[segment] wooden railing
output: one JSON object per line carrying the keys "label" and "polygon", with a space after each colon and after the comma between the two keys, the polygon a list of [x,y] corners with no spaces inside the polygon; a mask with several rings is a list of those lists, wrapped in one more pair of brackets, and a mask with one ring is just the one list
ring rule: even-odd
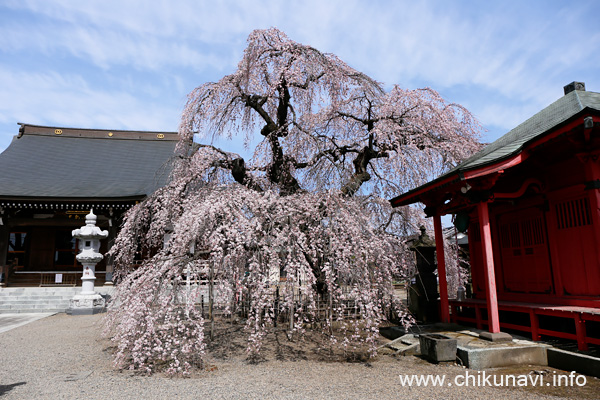
{"label": "wooden railing", "polygon": [[[32,284],[39,282],[40,287],[53,286],[77,286],[80,281],[82,275],[82,271],[50,270],[52,271],[14,271],[13,274],[19,276],[25,277],[26,276],[31,278],[26,280]],[[96,271],[97,278],[99,274],[104,275],[107,271]],[[36,279],[36,275],[39,276],[39,281]]]}
{"label": "wooden railing", "polygon": [[[540,336],[544,335],[577,341],[579,350],[588,350],[588,344],[600,345],[600,337],[590,337],[587,332],[586,321],[600,322],[600,308],[544,304],[498,301],[498,309],[502,311],[525,314],[528,323],[524,325],[509,322],[501,317],[500,326],[504,328],[522,331],[531,333],[532,340],[536,341],[540,340]],[[450,300],[450,306],[452,310],[451,322],[467,322],[474,323],[478,329],[483,329],[483,325],[488,325],[488,320],[483,316],[482,310],[487,314],[487,303],[482,299],[467,299],[462,301]],[[547,316],[563,318],[572,321],[575,333],[540,327],[540,316]],[[475,317],[465,315],[464,309],[474,309]]]}

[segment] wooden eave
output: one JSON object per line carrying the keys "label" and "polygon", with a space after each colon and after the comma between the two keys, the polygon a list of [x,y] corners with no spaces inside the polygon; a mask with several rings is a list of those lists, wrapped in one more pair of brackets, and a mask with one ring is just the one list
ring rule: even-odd
{"label": "wooden eave", "polygon": [[558,139],[563,136],[571,134],[585,124],[584,119],[588,117],[592,118],[595,127],[600,124],[600,116],[598,110],[586,108],[563,123],[552,128],[535,137],[522,145],[514,152],[502,158],[471,168],[461,168],[460,165],[448,173],[428,183],[396,197],[390,200],[391,205],[395,207],[404,206],[419,202],[424,204],[428,207],[434,208],[439,206],[468,182],[471,185],[480,178],[484,178],[503,173],[506,170],[522,163],[539,147],[545,144]]}

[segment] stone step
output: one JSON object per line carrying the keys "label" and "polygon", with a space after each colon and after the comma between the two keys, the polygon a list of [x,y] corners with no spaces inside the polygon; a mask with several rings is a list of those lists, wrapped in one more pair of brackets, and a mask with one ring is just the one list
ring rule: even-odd
{"label": "stone step", "polygon": [[29,293],[13,294],[2,296],[0,296],[0,299],[6,298],[31,297],[69,297],[79,293],[79,292],[68,293],[66,292],[55,293],[49,292],[41,292],[39,293]]}
{"label": "stone step", "polygon": [[[76,294],[82,291],[81,287],[77,287],[73,288],[19,288],[15,290],[10,290],[13,288],[6,288],[0,289],[0,298],[5,296],[22,295],[43,295],[50,294],[52,295],[59,294],[65,295]],[[111,287],[107,288],[95,288],[95,291],[101,293],[109,293],[115,289]]]}
{"label": "stone step", "polygon": [[8,296],[0,298],[0,303],[6,301],[10,301],[22,299],[29,300],[36,300],[43,301],[57,299],[68,299],[72,298],[77,294],[72,294],[66,295],[60,294],[62,295],[54,295],[56,296],[48,295],[34,295],[12,296]]}
{"label": "stone step", "polygon": [[[69,299],[80,293],[65,294],[61,294],[53,295],[48,294],[32,295],[26,294],[28,295],[16,295],[0,297],[0,302],[13,300],[24,299],[31,299],[43,301],[43,300],[62,299]],[[98,293],[102,295],[106,296],[109,294],[102,293]]]}
{"label": "stone step", "polygon": [[37,304],[15,305],[0,305],[0,311],[9,312],[23,312],[28,309],[32,310],[36,310],[39,312],[46,310],[54,310],[59,309],[64,310],[70,306],[69,302],[64,304],[51,304],[45,305]]}
{"label": "stone step", "polygon": [[33,308],[40,307],[61,307],[70,303],[70,300],[62,300],[64,301],[44,302],[32,302],[28,301],[18,302],[4,303],[0,303],[0,308],[6,307],[15,308],[24,307],[29,308],[29,307]]}
{"label": "stone step", "polygon": [[32,297],[36,298],[43,297],[71,297],[78,293],[61,293],[41,292],[39,293],[29,293],[15,294],[7,295],[0,297],[0,300],[5,299],[15,298]]}
{"label": "stone step", "polygon": [[70,292],[74,291],[81,290],[81,287],[42,287],[20,288],[14,288],[9,287],[9,288],[0,288],[0,294],[5,293],[18,293],[39,292]]}
{"label": "stone step", "polygon": [[[33,287],[31,288],[4,288],[0,289],[0,313],[46,312],[65,312],[70,306],[70,300],[77,294],[81,293],[81,287]],[[114,287],[100,287],[95,290],[102,295],[113,293]]]}
{"label": "stone step", "polygon": [[0,305],[5,304],[9,305],[14,304],[49,304],[69,302],[73,297],[60,297],[62,298],[42,299],[23,298],[21,299],[1,300]]}
{"label": "stone step", "polygon": [[34,297],[26,297],[16,298],[4,299],[0,299],[0,304],[12,304],[24,302],[44,304],[58,302],[63,302],[68,301],[75,296],[62,296],[60,297],[50,297],[46,298]]}
{"label": "stone step", "polygon": [[66,309],[64,308],[59,308],[53,309],[49,308],[47,309],[22,309],[8,310],[4,310],[0,309],[0,314],[31,313],[61,313],[66,311]]}
{"label": "stone step", "polygon": [[[66,295],[62,294],[58,295],[31,295],[11,296],[7,296],[0,299],[0,304],[7,301],[24,300],[33,300],[42,302],[44,301],[63,300],[67,300],[72,298],[79,293],[70,294]],[[106,294],[99,293],[102,295],[106,296]]]}
{"label": "stone step", "polygon": [[[53,285],[48,286],[44,286],[18,287],[9,286],[11,287],[0,287],[0,292],[5,291],[33,291],[56,290],[81,290],[81,286]],[[107,286],[95,286],[95,290],[108,290],[113,288],[114,286],[105,285]]]}
{"label": "stone step", "polygon": [[18,293],[6,294],[0,297],[0,299],[4,298],[21,297],[41,297],[39,296],[45,297],[64,296],[62,297],[71,296],[80,293],[80,291],[76,292],[32,292]]}

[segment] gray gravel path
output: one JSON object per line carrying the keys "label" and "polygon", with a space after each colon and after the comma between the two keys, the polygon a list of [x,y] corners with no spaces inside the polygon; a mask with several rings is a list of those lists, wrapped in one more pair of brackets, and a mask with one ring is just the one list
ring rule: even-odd
{"label": "gray gravel path", "polygon": [[56,314],[52,312],[53,313],[4,313],[0,314],[0,333],[8,331],[27,324],[39,319],[41,319]]}
{"label": "gray gravel path", "polygon": [[418,399],[497,399],[504,398],[529,400],[555,398],[522,389],[482,387],[402,387],[398,378],[399,374],[444,374],[450,379],[459,374],[464,374],[466,370],[454,365],[432,365],[418,358],[408,357],[398,360],[389,356],[381,356],[369,366],[360,364],[314,362],[310,361],[286,362],[271,361],[253,365],[240,361],[213,361],[211,371],[203,371],[190,378],[168,378],[161,376],[137,376],[128,372],[119,372],[112,369],[110,353],[106,349],[107,342],[100,338],[97,323],[101,316],[70,317],[64,314],[58,314],[0,334],[0,398],[5,399],[188,399],[204,398],[225,399],[329,399],[391,399],[395,398]]}

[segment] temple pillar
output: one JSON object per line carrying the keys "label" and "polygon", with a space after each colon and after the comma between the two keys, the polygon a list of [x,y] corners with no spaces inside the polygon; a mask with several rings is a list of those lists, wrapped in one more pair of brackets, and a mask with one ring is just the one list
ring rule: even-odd
{"label": "temple pillar", "polygon": [[505,333],[500,332],[499,316],[495,276],[493,250],[489,217],[489,209],[487,201],[483,201],[477,205],[481,233],[482,253],[486,291],[486,297],[488,317],[488,325],[489,333],[483,332],[480,335],[481,338],[494,341],[508,341],[513,340],[511,336]]}
{"label": "temple pillar", "polygon": [[0,209],[0,286],[6,286],[8,277],[8,265],[6,265],[8,249],[9,234],[9,230],[7,224],[6,218],[1,207]]}

